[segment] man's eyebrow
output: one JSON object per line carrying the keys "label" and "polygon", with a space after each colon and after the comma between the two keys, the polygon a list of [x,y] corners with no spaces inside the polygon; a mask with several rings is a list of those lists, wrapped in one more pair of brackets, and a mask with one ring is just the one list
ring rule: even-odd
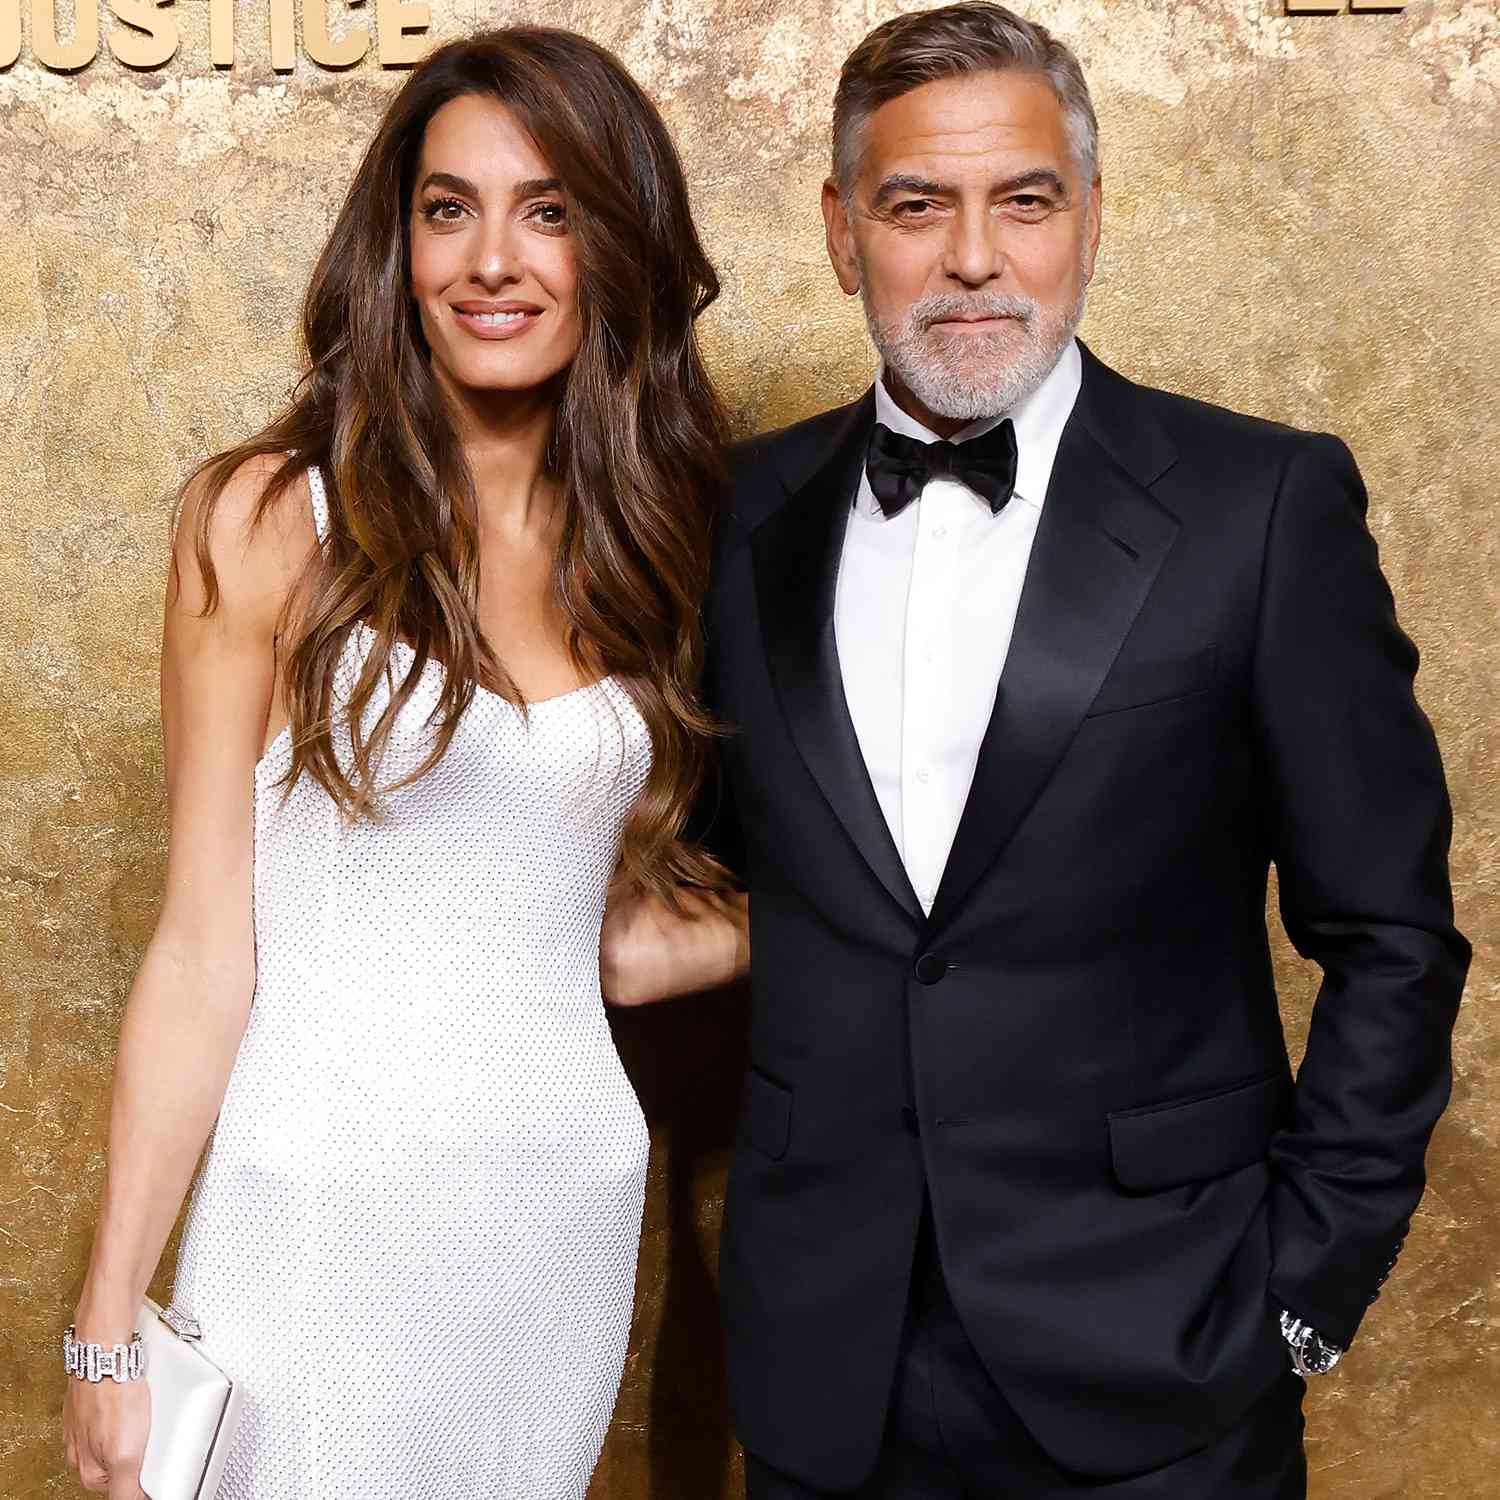
{"label": "man's eyebrow", "polygon": [[[482,196],[475,184],[463,176],[443,171],[429,172],[422,182],[418,191],[424,191],[429,187],[444,187],[473,198]],[[516,184],[512,195],[517,199],[534,197],[561,190],[562,182],[559,177],[526,179]]]}
{"label": "man's eyebrow", "polygon": [[[923,197],[952,196],[957,190],[952,185],[908,174],[892,174],[881,181],[872,200],[874,207],[881,206],[894,196],[905,193]],[[1030,187],[1045,186],[1058,196],[1064,198],[1068,197],[1066,185],[1058,173],[1050,168],[1033,168],[996,183],[990,191],[997,196],[1020,191]]]}
{"label": "man's eyebrow", "polygon": [[878,207],[892,197],[904,193],[927,197],[950,195],[956,190],[950,185],[907,174],[892,174],[883,179],[879,185],[871,202]]}
{"label": "man's eyebrow", "polygon": [[1035,168],[998,183],[993,190],[996,194],[1006,194],[1037,186],[1049,187],[1058,197],[1066,198],[1068,194],[1066,185],[1058,173],[1050,168]]}

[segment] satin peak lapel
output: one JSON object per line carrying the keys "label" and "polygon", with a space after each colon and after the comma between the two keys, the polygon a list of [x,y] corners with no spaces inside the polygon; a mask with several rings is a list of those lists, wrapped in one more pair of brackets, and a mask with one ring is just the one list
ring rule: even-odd
{"label": "satin peak lapel", "polygon": [[871,783],[844,694],[834,630],[835,591],[849,509],[856,494],[873,420],[873,393],[851,409],[834,440],[831,453],[809,478],[795,485],[785,503],[759,526],[751,540],[758,606],[770,670],[791,736],[816,783],[860,854],[896,903],[918,924],[924,919]]}
{"label": "satin peak lapel", "polygon": [[[930,917],[929,935],[951,919],[984,872],[995,862],[1071,743],[1151,588],[1179,524],[1091,433],[1083,392],[1061,440],[1026,575],[1012,639],[970,791]],[[1090,357],[1086,381],[1098,371],[1111,380],[1119,380]],[[1136,466],[1154,477],[1170,460]]]}

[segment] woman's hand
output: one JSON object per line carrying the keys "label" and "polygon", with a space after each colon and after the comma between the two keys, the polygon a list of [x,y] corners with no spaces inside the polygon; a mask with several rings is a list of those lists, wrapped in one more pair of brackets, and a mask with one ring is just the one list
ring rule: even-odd
{"label": "woman's hand", "polygon": [[68,1465],[77,1470],[80,1481],[86,1490],[108,1495],[110,1500],[146,1500],[140,1485],[140,1470],[150,1426],[150,1392],[143,1378],[119,1384],[109,1378],[94,1384],[69,1375],[64,1407],[65,1454]]}
{"label": "woman's hand", "polygon": [[655,895],[612,889],[601,933],[601,986],[605,1000],[615,1005],[635,1006],[722,986],[743,975],[749,968],[748,895],[743,892],[720,898],[696,891],[682,891],[683,914],[674,913]]}

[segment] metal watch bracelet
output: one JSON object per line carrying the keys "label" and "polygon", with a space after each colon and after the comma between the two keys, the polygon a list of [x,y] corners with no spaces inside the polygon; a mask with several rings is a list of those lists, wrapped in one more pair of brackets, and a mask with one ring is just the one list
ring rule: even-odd
{"label": "metal watch bracelet", "polygon": [[1294,1368],[1305,1377],[1325,1374],[1333,1369],[1345,1351],[1341,1347],[1325,1341],[1312,1326],[1297,1318],[1288,1311],[1282,1310],[1280,1314],[1281,1331],[1290,1349]]}
{"label": "metal watch bracelet", "polygon": [[79,1379],[97,1383],[108,1377],[121,1384],[144,1377],[146,1362],[145,1349],[140,1331],[136,1331],[129,1344],[118,1343],[110,1347],[95,1342],[83,1343],[75,1338],[75,1325],[69,1324],[63,1338],[64,1365],[67,1373]]}

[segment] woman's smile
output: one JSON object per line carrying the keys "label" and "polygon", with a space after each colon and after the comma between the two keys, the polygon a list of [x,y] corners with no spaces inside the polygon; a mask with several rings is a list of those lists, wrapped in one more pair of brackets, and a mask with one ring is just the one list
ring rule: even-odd
{"label": "woman's smile", "polygon": [[534,304],[515,301],[492,303],[470,300],[450,306],[457,324],[475,337],[486,340],[500,340],[518,337],[533,328],[543,315],[543,310]]}

